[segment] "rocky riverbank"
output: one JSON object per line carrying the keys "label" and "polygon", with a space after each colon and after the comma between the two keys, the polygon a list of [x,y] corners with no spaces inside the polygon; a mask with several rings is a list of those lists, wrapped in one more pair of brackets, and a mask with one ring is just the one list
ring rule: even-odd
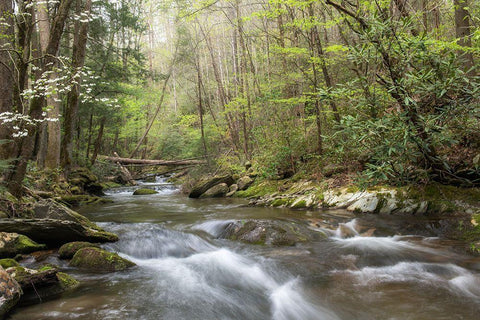
{"label": "rocky riverbank", "polygon": [[219,197],[239,197],[249,199],[249,205],[258,206],[283,207],[295,209],[321,210],[338,209],[345,209],[356,214],[409,215],[423,216],[433,219],[437,222],[434,232],[437,236],[450,239],[465,241],[470,251],[476,254],[480,253],[480,188],[460,188],[435,184],[424,186],[413,186],[403,187],[381,186],[365,189],[352,185],[334,188],[329,188],[327,183],[310,180],[292,178],[277,180],[268,180],[259,178],[254,174],[247,174],[243,176],[233,175],[221,175],[207,178],[203,177],[187,189],[190,198]]}
{"label": "rocky riverbank", "polygon": [[42,263],[48,256],[69,260],[69,267],[90,270],[94,272],[106,272],[121,271],[134,266],[132,262],[124,259],[114,253],[101,249],[98,244],[118,241],[118,236],[103,229],[67,206],[104,202],[103,196],[103,187],[95,176],[88,169],[78,168],[71,173],[68,181],[59,181],[49,184],[39,182],[34,189],[27,189],[25,197],[18,199],[4,192],[0,195],[0,320],[12,309],[18,305],[37,303],[78,287],[79,282],[61,270],[59,266]]}

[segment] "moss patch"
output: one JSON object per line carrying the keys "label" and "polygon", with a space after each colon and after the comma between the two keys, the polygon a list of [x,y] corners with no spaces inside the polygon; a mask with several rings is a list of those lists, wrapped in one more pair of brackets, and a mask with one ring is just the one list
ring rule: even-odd
{"label": "moss patch", "polygon": [[4,268],[5,269],[12,267],[16,267],[20,266],[18,262],[17,261],[13,259],[8,258],[6,259],[1,259],[0,262],[0,266]]}
{"label": "moss patch", "polygon": [[148,195],[157,194],[159,193],[155,190],[146,188],[142,188],[135,190],[133,193],[133,195]]}
{"label": "moss patch", "polygon": [[65,244],[59,248],[58,253],[60,258],[63,259],[69,259],[73,258],[73,257],[77,251],[83,248],[92,247],[99,248],[99,245],[88,242],[71,242],[66,244]]}
{"label": "moss patch", "polygon": [[100,197],[95,196],[83,195],[66,195],[60,197],[60,201],[65,204],[71,207],[76,207],[80,206],[98,204],[109,203],[114,202],[110,199],[108,199]]}
{"label": "moss patch", "polygon": [[258,198],[266,195],[270,195],[279,191],[279,187],[282,183],[278,181],[273,181],[265,180],[260,182],[256,182],[247,189],[245,190],[236,192],[235,195],[236,197],[245,198]]}
{"label": "moss patch", "polygon": [[307,205],[306,200],[301,200],[299,201],[298,201],[292,205],[292,208],[296,209],[300,209],[307,208]]}
{"label": "moss patch", "polygon": [[67,274],[62,272],[58,272],[56,276],[62,289],[66,290],[70,290],[75,288],[79,286],[80,282],[71,276]]}

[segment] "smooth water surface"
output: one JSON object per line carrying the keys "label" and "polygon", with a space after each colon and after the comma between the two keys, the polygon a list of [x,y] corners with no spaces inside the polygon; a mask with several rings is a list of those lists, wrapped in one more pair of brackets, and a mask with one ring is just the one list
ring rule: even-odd
{"label": "smooth water surface", "polygon": [[[452,248],[457,244],[429,236],[434,222],[424,220],[388,217],[355,216],[344,211],[299,211],[284,209],[246,207],[243,201],[231,199],[188,199],[173,186],[161,181],[146,186],[159,190],[157,195],[133,196],[131,188],[116,189],[107,195],[114,203],[82,208],[81,213],[98,222],[102,227],[119,235],[120,242],[104,246],[135,262],[139,266],[128,271],[110,274],[94,274],[71,269],[63,262],[52,256],[48,261],[60,265],[82,282],[81,287],[54,300],[18,309],[9,319],[153,319],[409,319],[477,319],[480,311],[480,260],[454,252]],[[217,238],[230,221],[246,219],[281,220],[308,225],[315,240],[292,247],[275,247],[245,244]],[[412,236],[414,232],[425,236]]]}

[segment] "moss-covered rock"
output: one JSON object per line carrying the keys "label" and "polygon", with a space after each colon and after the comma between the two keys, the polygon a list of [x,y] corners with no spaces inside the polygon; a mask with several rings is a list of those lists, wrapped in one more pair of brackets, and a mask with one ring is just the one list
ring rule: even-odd
{"label": "moss-covered rock", "polygon": [[73,258],[73,257],[77,251],[83,248],[94,247],[99,249],[99,245],[97,244],[92,243],[88,242],[71,242],[61,246],[58,251],[59,257],[62,259],[69,259]]}
{"label": "moss-covered rock", "polygon": [[33,252],[45,249],[45,245],[37,243],[26,236],[15,233],[0,232],[0,258],[7,257],[13,257],[19,254],[24,254]]}
{"label": "moss-covered rock", "polygon": [[94,271],[102,271],[109,272],[120,271],[125,270],[136,265],[132,262],[119,256],[119,255],[115,253],[109,252],[105,250],[97,248],[83,248],[77,251],[70,262],[71,266]]}
{"label": "moss-covered rock", "polygon": [[[208,190],[214,186],[224,183],[228,186],[232,185],[235,181],[231,175],[225,175],[223,176],[217,176],[209,178],[205,178],[196,183],[189,194],[190,199],[191,198],[198,198]],[[227,189],[227,191],[225,194],[229,191]]]}
{"label": "moss-covered rock", "polygon": [[214,186],[209,189],[200,196],[200,198],[210,198],[223,197],[229,192],[229,188],[227,184],[225,183],[221,183],[219,184]]}
{"label": "moss-covered rock", "polygon": [[263,196],[270,195],[274,194],[278,192],[282,184],[280,181],[265,180],[260,182],[257,178],[257,181],[250,186],[247,190],[235,192],[235,197],[246,198],[259,198]]}
{"label": "moss-covered rock", "polygon": [[240,190],[245,190],[253,184],[254,180],[250,177],[248,176],[244,176],[237,181],[239,191]]}
{"label": "moss-covered rock", "polygon": [[80,282],[71,276],[67,274],[62,272],[58,272],[57,274],[57,278],[59,282],[59,286],[65,291],[74,289],[78,287],[80,283]]}
{"label": "moss-covered rock", "polygon": [[11,267],[15,267],[19,266],[19,264],[16,260],[9,258],[5,258],[7,259],[0,259],[0,266],[4,268],[5,269],[7,269]]}
{"label": "moss-covered rock", "polygon": [[238,185],[236,184],[232,184],[229,188],[229,190],[227,194],[226,193],[226,197],[230,197],[234,195],[238,190]]}
{"label": "moss-covered rock", "polygon": [[77,222],[71,221],[51,219],[6,219],[4,220],[0,220],[0,228],[9,232],[14,232],[27,235],[33,240],[44,243],[52,247],[59,247],[66,243],[76,241],[99,242],[113,242],[118,241],[118,236],[112,233],[107,232],[98,227],[92,227],[88,225],[83,225]]}
{"label": "moss-covered rock", "polygon": [[224,238],[232,240],[236,240],[248,243],[264,245],[285,246],[292,246],[299,242],[304,242],[313,239],[313,233],[304,226],[286,221],[275,221],[253,220],[248,221],[240,221],[231,223],[226,227],[225,231],[221,233],[220,238]]}
{"label": "moss-covered rock", "polygon": [[103,189],[102,185],[98,182],[98,178],[87,168],[80,167],[72,170],[69,175],[68,178],[69,183],[80,188],[85,192],[98,196],[103,195]]}
{"label": "moss-covered rock", "polygon": [[157,194],[159,193],[155,190],[146,188],[142,188],[135,190],[133,193],[133,195],[148,195]]}
{"label": "moss-covered rock", "polygon": [[63,205],[51,199],[47,199],[36,202],[33,206],[32,219],[22,219],[0,220],[0,229],[27,235],[34,240],[40,242],[45,243],[54,247],[58,247],[65,243],[76,241],[103,242],[110,242],[117,241],[118,237],[114,234],[107,232],[82,215]]}

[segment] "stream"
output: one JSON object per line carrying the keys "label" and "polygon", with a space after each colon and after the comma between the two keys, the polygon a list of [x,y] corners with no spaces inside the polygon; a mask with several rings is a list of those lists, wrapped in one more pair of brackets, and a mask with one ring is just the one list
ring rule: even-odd
{"label": "stream", "polygon": [[[435,223],[424,218],[365,215],[355,215],[343,210],[321,211],[299,211],[290,209],[249,207],[241,199],[190,199],[180,193],[177,188],[160,178],[154,183],[142,184],[160,192],[156,195],[132,196],[133,188],[121,188],[109,192],[107,196],[113,203],[81,208],[79,212],[120,237],[119,242],[102,246],[136,263],[138,266],[125,272],[99,274],[86,272],[68,267],[67,263],[51,255],[47,262],[56,264],[82,282],[79,289],[43,303],[19,308],[10,316],[10,320],[65,319],[275,319],[325,319],[477,319],[480,309],[480,259],[462,254],[456,247],[461,244],[433,237],[430,231]],[[313,240],[290,247],[280,247],[248,244],[217,238],[230,222],[245,219],[279,220],[306,225],[313,236]]]}

